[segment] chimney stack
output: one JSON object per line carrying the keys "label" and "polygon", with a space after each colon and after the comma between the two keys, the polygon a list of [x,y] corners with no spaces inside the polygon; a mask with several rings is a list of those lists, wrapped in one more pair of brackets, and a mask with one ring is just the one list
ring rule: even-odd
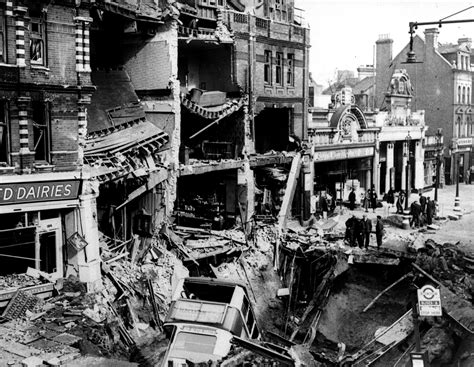
{"label": "chimney stack", "polygon": [[429,28],[424,31],[425,37],[426,46],[430,48],[432,48],[436,50],[438,47],[438,38],[439,32],[438,28]]}

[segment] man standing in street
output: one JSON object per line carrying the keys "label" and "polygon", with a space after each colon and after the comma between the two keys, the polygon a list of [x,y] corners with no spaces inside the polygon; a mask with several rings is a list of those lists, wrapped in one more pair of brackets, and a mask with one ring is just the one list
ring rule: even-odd
{"label": "man standing in street", "polygon": [[362,229],[364,240],[364,245],[365,249],[368,249],[370,241],[370,234],[372,230],[372,224],[371,220],[366,217],[368,216],[364,214],[363,216],[362,223]]}
{"label": "man standing in street", "polygon": [[350,210],[354,210],[355,209],[355,205],[356,197],[355,191],[353,188],[352,190],[349,194]]}
{"label": "man standing in street", "polygon": [[382,245],[382,240],[384,233],[384,228],[382,220],[382,218],[379,214],[377,217],[376,228],[376,233],[377,249],[381,249],[380,248]]}
{"label": "man standing in street", "polygon": [[421,213],[424,214],[426,213],[426,209],[427,201],[426,197],[420,192],[419,195],[419,199],[421,207]]}
{"label": "man standing in street", "polygon": [[436,204],[434,201],[430,200],[430,197],[428,197],[427,206],[427,224],[430,225],[432,224],[432,220],[433,218],[436,214]]}
{"label": "man standing in street", "polygon": [[353,247],[355,246],[355,232],[356,222],[357,220],[353,214],[346,222],[346,239],[350,246]]}
{"label": "man standing in street", "polygon": [[411,205],[410,208],[410,213],[412,217],[410,221],[410,227],[414,226],[415,227],[419,227],[420,225],[420,221],[421,207],[419,203],[418,203],[416,199]]}

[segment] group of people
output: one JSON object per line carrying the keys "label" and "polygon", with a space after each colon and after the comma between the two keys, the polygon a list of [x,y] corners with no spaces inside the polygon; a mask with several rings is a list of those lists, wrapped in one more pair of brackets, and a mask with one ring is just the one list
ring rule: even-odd
{"label": "group of people", "polygon": [[410,206],[410,216],[411,214],[410,223],[410,227],[422,227],[426,224],[431,225],[433,218],[436,214],[436,203],[429,197],[425,197],[421,192],[419,195],[419,203],[416,199]]}
{"label": "group of people", "polygon": [[[354,214],[345,222],[346,228],[345,239],[349,244],[350,246],[354,247],[359,246],[357,247],[368,249],[370,242],[370,235],[372,232],[372,222],[365,213],[362,218],[357,218]],[[378,215],[377,220],[375,227],[375,231],[377,244],[377,250],[382,246],[382,240],[384,232],[384,228],[382,220],[382,216]]]}
{"label": "group of people", "polygon": [[[372,208],[374,213],[377,206],[377,195],[376,190],[374,185],[372,185],[372,188],[367,190],[367,192],[362,201],[362,206],[365,210],[367,213],[369,208]],[[356,190],[352,189],[348,196],[350,210],[355,210],[356,195],[355,191]]]}

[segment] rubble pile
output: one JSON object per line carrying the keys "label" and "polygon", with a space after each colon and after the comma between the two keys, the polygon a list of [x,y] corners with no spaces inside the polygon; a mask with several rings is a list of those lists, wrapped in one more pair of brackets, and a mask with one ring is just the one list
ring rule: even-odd
{"label": "rubble pile", "polygon": [[415,263],[428,273],[432,275],[450,290],[459,296],[472,302],[474,298],[474,259],[468,257],[466,253],[458,248],[457,244],[446,243],[441,245],[429,239],[424,244],[423,248],[419,249],[417,255]]}

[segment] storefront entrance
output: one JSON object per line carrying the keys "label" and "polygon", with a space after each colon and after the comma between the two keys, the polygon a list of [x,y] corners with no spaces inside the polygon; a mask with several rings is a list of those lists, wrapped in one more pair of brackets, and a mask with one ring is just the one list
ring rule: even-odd
{"label": "storefront entrance", "polygon": [[59,276],[62,276],[63,272],[62,247],[61,224],[61,218],[52,218],[54,219],[41,220],[37,228],[38,230],[38,240],[36,244],[36,268],[42,271]]}

